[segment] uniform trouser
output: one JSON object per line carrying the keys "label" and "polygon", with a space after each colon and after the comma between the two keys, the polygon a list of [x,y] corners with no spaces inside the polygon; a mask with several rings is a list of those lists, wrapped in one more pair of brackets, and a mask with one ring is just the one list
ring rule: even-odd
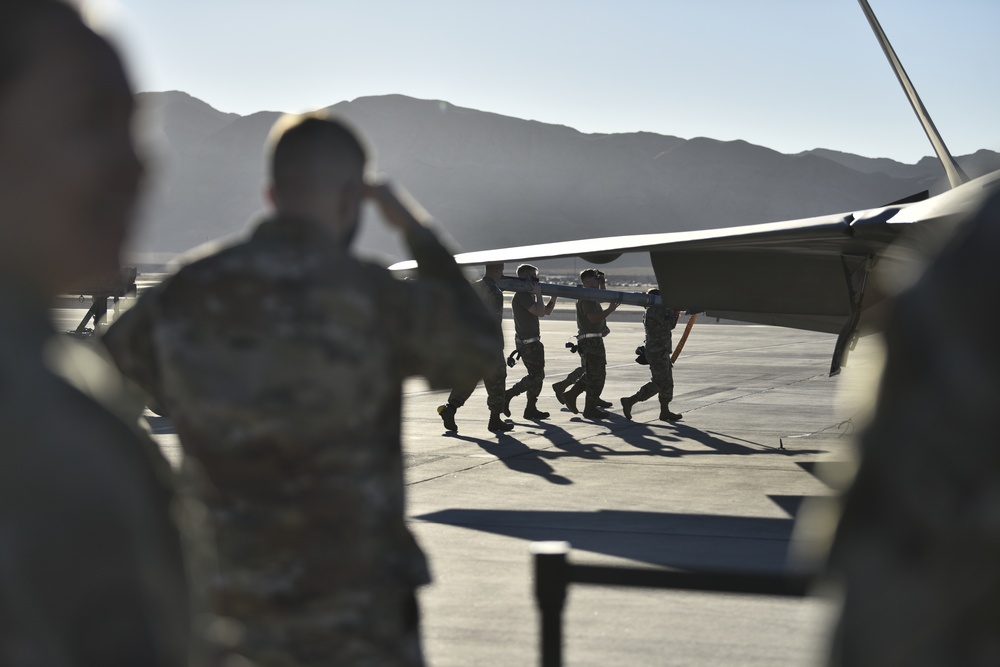
{"label": "uniform trouser", "polygon": [[669,352],[664,354],[658,354],[651,356],[647,352],[652,380],[641,387],[635,395],[636,401],[644,401],[659,393],[659,401],[662,408],[667,408],[673,397],[674,384],[672,374],[672,365]]}
{"label": "uniform trouser", "polygon": [[562,382],[562,384],[568,387],[577,383],[583,378],[584,374],[584,370],[582,365],[573,370]]}
{"label": "uniform trouser", "polygon": [[599,398],[605,384],[606,376],[606,353],[603,338],[589,338],[579,340],[578,351],[581,356],[581,367],[583,374],[579,382],[584,383],[587,398],[593,400]]}
{"label": "uniform trouser", "polygon": [[[305,667],[319,667],[359,665],[390,665],[394,667],[425,667],[420,638],[419,607],[412,591],[402,591],[390,597],[386,590],[359,592],[345,591],[343,598],[353,592],[362,610],[352,609],[339,599],[328,605],[331,609],[324,614],[323,600],[312,601],[317,611],[303,610],[266,614],[261,619],[241,617],[245,629],[236,650],[260,665],[293,665]],[[350,619],[361,616],[352,624]]]}
{"label": "uniform trouser", "polygon": [[[502,350],[500,350],[490,371],[483,379],[487,394],[487,407],[491,413],[501,411],[504,406],[504,395],[506,380],[506,361]],[[465,385],[456,387],[449,394],[448,403],[456,408],[462,407],[475,390],[479,381]]]}
{"label": "uniform trouser", "polygon": [[521,359],[524,363],[527,374],[511,387],[510,393],[516,395],[526,392],[528,403],[535,402],[540,394],[543,386],[545,362],[544,355],[544,347],[540,340],[520,346]]}

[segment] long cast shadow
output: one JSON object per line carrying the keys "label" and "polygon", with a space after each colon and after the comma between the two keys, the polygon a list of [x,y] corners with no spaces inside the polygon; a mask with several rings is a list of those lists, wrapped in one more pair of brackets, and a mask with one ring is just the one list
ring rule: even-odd
{"label": "long cast shadow", "polygon": [[[704,431],[681,422],[659,422],[649,423],[637,422],[633,426],[614,431],[622,441],[654,454],[675,457],[715,455],[736,456],[759,455],[776,455],[788,457],[826,453],[826,450],[814,449],[787,450],[711,431]],[[694,442],[706,446],[709,450],[687,450],[669,443],[682,443],[686,441]]]}
{"label": "long cast shadow", "polygon": [[[779,572],[786,569],[794,519],[609,510],[590,512],[464,509],[455,508],[417,516],[415,520],[458,527],[521,539],[526,541],[565,540],[575,549],[662,566],[682,568],[751,570],[765,572]],[[776,496],[771,500],[793,510],[801,503],[801,498]]]}
{"label": "long cast shadow", "polygon": [[[604,425],[612,431],[605,437],[614,437],[635,447],[635,451],[622,451],[600,443],[593,437],[580,441],[563,428],[549,421],[514,422],[520,428],[536,426],[531,435],[540,435],[553,444],[551,449],[535,449],[519,441],[517,430],[489,440],[451,433],[449,437],[472,443],[495,455],[512,471],[537,475],[555,484],[571,484],[572,481],[556,473],[546,461],[570,457],[578,459],[599,460],[641,456],[659,456],[671,458],[712,455],[773,455],[790,456],[822,453],[826,450],[783,450],[738,438],[720,437],[714,433],[681,424],[631,422],[615,417]],[[695,442],[709,448],[692,450],[680,446],[685,442]]]}
{"label": "long cast shadow", "polygon": [[516,472],[536,475],[551,483],[561,485],[568,485],[574,483],[564,476],[557,474],[550,464],[544,460],[544,452],[530,448],[508,433],[499,435],[495,440],[488,440],[452,433],[449,437],[475,444],[491,454],[495,455],[506,467]]}
{"label": "long cast shadow", "polygon": [[[553,446],[564,452],[571,454],[576,457],[585,459],[598,460],[614,453],[614,449],[590,440],[579,441],[569,432],[554,423],[542,421],[536,423],[542,428],[541,435],[551,442]],[[547,458],[558,458],[562,455],[547,451],[542,451],[541,455]]]}

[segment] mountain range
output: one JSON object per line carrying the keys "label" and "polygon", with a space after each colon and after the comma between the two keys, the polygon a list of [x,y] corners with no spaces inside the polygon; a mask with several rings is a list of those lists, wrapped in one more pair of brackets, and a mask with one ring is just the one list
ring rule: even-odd
{"label": "mountain range", "polygon": [[[388,95],[360,98],[328,107],[359,130],[373,149],[376,169],[404,186],[432,213],[463,251],[600,236],[703,229],[801,218],[883,205],[924,190],[939,191],[946,188],[943,171],[934,157],[911,164],[821,149],[790,155],[745,142],[697,138],[687,139],[650,133],[585,134],[568,127],[521,119],[455,106],[443,101]],[[222,112],[183,92],[140,93],[141,141],[148,158],[150,178],[134,248],[139,258],[164,258],[211,240],[239,232],[263,212],[264,147],[267,134],[281,113],[265,111],[245,116]],[[407,256],[394,235],[368,215],[358,245],[387,261]],[[970,177],[1000,169],[1000,154],[987,149],[957,159]]]}

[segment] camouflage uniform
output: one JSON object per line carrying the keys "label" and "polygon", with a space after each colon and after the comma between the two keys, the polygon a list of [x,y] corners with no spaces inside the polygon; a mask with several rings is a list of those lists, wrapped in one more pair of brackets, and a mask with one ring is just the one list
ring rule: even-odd
{"label": "camouflage uniform", "polygon": [[599,302],[587,300],[578,300],[576,306],[578,333],[578,352],[581,357],[582,376],[576,371],[579,378],[574,386],[567,390],[567,394],[575,396],[585,390],[588,403],[596,403],[604,387],[606,376],[606,354],[602,334],[606,326],[606,319],[602,319],[597,323],[591,322],[587,316],[590,313],[602,313]]}
{"label": "camouflage uniform", "polygon": [[[502,290],[498,288],[493,280],[487,276],[483,277],[474,283],[481,298],[494,316],[496,324],[496,333],[501,342],[490,369],[483,377],[483,381],[487,394],[487,407],[491,413],[499,412],[503,407],[507,368],[503,352],[502,317],[504,302]],[[475,390],[479,380],[474,380],[455,387],[449,395],[448,404],[457,409],[462,407]]]}
{"label": "camouflage uniform", "polygon": [[144,297],[112,327],[105,338],[122,370],[146,388],[172,418],[186,454],[199,462],[209,482],[201,489],[214,521],[222,576],[211,591],[218,612],[241,621],[246,630],[240,652],[265,665],[333,665],[414,666],[422,663],[413,590],[430,579],[424,557],[404,522],[404,491],[400,428],[403,378],[424,374],[432,387],[451,386],[482,374],[493,361],[499,343],[494,323],[449,254],[428,228],[407,231],[406,240],[419,265],[420,280],[398,281],[386,269],[358,261],[319,226],[296,218],[263,221],[248,240],[187,266]]}
{"label": "camouflage uniform", "polygon": [[1000,252],[1000,196],[994,196],[980,213],[960,229],[920,280],[894,303],[885,334],[887,355],[874,416],[861,437],[861,464],[853,486],[848,490],[829,565],[835,580],[845,583],[844,603],[833,646],[832,665],[1000,665],[1000,385],[1000,277],[995,268]]}
{"label": "camouflage uniform", "polygon": [[[511,303],[515,327],[517,347],[528,374],[511,387],[509,392],[513,397],[526,392],[529,405],[534,405],[541,391],[545,375],[544,347],[540,339],[539,317],[527,310],[537,302],[533,292],[516,292]],[[534,339],[531,343],[522,342]]]}
{"label": "camouflage uniform", "polygon": [[666,308],[661,304],[647,307],[643,320],[645,332],[645,356],[649,363],[652,380],[641,387],[632,398],[636,402],[645,401],[658,393],[661,409],[666,410],[673,397],[674,382],[673,384],[671,356],[672,352],[671,330],[676,326],[677,314],[674,310]]}
{"label": "camouflage uniform", "polygon": [[567,386],[574,385],[583,378],[584,374],[584,370],[583,366],[578,366],[572,370],[562,382]]}
{"label": "camouflage uniform", "polygon": [[171,517],[173,472],[156,447],[138,428],[138,409],[113,414],[124,394],[121,378],[109,364],[91,348],[54,333],[44,310],[29,303],[15,291],[0,287],[0,309],[6,315],[0,331],[0,431],[3,435],[3,462],[0,466],[0,665],[128,665],[179,666],[188,664],[188,598],[179,532]]}

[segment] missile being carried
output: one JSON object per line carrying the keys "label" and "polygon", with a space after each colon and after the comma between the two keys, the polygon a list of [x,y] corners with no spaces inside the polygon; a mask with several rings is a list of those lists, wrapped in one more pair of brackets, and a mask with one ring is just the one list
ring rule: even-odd
{"label": "missile being carried", "polygon": [[[539,283],[542,295],[562,297],[577,300],[588,300],[605,303],[617,301],[623,304],[645,307],[653,305],[661,305],[661,296],[638,292],[628,292],[544,283]],[[496,281],[497,286],[503,291],[526,292],[532,292],[534,288],[534,283],[528,280],[506,277]]]}

